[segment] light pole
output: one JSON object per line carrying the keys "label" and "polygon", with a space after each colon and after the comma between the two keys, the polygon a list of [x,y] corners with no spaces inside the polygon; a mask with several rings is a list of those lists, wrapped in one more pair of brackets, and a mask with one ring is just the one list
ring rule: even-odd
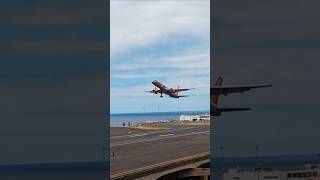
{"label": "light pole", "polygon": [[221,155],[221,167],[222,177],[224,174],[224,148],[225,150],[224,146],[222,146],[220,147]]}

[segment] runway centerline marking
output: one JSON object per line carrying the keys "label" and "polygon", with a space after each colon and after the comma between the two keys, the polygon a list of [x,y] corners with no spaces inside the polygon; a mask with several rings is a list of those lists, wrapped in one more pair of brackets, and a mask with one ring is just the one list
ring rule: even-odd
{"label": "runway centerline marking", "polygon": [[196,132],[185,134],[174,136],[168,136],[156,138],[144,140],[138,141],[129,142],[118,144],[111,145],[110,147],[113,147],[120,146],[133,144],[140,143],[153,141],[165,139],[174,138],[187,136],[194,135],[209,133],[211,132],[209,131],[205,131],[201,132]]}

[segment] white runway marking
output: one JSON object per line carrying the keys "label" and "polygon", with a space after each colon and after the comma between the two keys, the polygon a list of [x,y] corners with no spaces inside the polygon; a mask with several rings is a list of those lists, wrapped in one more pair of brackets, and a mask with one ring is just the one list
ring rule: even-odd
{"label": "white runway marking", "polygon": [[173,136],[168,136],[156,138],[144,140],[138,141],[129,142],[117,144],[112,145],[109,147],[113,147],[127,145],[139,143],[147,142],[159,140],[171,138],[183,137],[185,136],[196,135],[201,134],[210,133],[210,131],[204,131],[202,132],[196,132],[185,134]]}
{"label": "white runway marking", "polygon": [[127,137],[138,137],[148,135],[144,133],[142,134],[136,134],[130,135]]}
{"label": "white runway marking", "polygon": [[159,137],[174,136],[176,134],[171,134],[173,133],[169,134],[159,135]]}
{"label": "white runway marking", "polygon": [[127,137],[133,137],[146,136],[152,134],[159,133],[163,133],[173,131],[171,132],[181,131],[193,129],[197,129],[199,127],[192,127],[190,128],[186,128],[176,129],[172,129],[160,131],[158,131],[143,133],[131,134],[125,135],[115,136],[111,136],[110,139],[115,139]]}

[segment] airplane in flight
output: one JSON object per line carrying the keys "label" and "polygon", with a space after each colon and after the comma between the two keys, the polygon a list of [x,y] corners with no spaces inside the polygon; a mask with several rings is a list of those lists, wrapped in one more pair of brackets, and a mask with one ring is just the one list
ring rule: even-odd
{"label": "airplane in flight", "polygon": [[160,94],[161,99],[163,96],[163,94],[167,94],[170,97],[175,98],[186,97],[188,96],[183,95],[179,95],[180,92],[195,89],[195,88],[180,89],[179,86],[176,88],[169,88],[165,86],[165,85],[160,82],[156,80],[151,83],[155,86],[155,89],[150,91],[146,91],[144,92],[149,92],[155,94]]}
{"label": "airplane in flight", "polygon": [[211,115],[216,116],[222,116],[220,115],[224,112],[240,111],[244,111],[251,110],[250,108],[219,108],[218,105],[219,97],[220,95],[224,95],[227,96],[228,94],[235,93],[243,93],[252,89],[269,87],[273,85],[264,85],[244,86],[222,86],[223,80],[223,78],[219,76],[213,88],[210,88],[211,100],[211,104],[212,108]]}

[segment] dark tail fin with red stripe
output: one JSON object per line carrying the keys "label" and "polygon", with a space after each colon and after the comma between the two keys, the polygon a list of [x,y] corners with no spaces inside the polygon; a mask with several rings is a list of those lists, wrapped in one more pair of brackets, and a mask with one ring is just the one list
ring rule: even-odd
{"label": "dark tail fin with red stripe", "polygon": [[[251,109],[249,108],[218,108],[219,94],[214,94],[216,95],[212,95],[211,102],[211,115],[214,116],[219,116],[224,112],[242,111],[246,111]],[[218,77],[218,78],[215,84],[214,83],[214,87],[217,87],[222,86],[223,80],[223,78],[222,77]]]}
{"label": "dark tail fin with red stripe", "polygon": [[[219,95],[213,95],[212,97],[212,101],[213,105],[217,106],[218,105]],[[214,85],[215,87],[220,86],[221,86],[223,82],[223,78],[222,77],[218,77],[218,78],[215,84]]]}

